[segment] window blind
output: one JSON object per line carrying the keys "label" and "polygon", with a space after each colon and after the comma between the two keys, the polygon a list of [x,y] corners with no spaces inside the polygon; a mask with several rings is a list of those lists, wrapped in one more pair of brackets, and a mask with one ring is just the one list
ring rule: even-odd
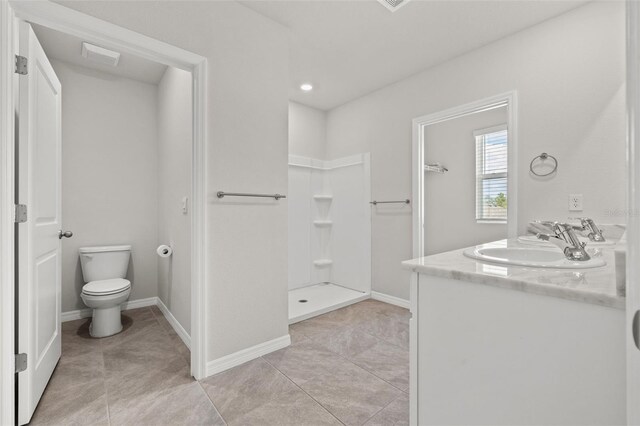
{"label": "window blind", "polygon": [[507,222],[508,197],[507,179],[508,167],[508,132],[506,126],[493,127],[495,128],[479,130],[474,133],[476,145],[476,221],[484,221]]}

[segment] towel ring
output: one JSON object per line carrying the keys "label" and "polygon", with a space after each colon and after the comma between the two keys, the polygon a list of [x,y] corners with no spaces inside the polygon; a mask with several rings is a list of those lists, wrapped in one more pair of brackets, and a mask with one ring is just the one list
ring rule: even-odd
{"label": "towel ring", "polygon": [[[530,170],[533,175],[540,177],[545,177],[550,175],[556,172],[558,167],[558,163],[557,159],[553,156],[548,154],[548,153],[543,152],[543,153],[539,155],[534,158],[533,159],[530,164]],[[545,174],[540,174],[534,171],[533,167],[534,163],[537,159],[539,159],[543,161],[549,159],[549,158],[553,160],[554,161],[554,165],[553,169],[549,172]]]}

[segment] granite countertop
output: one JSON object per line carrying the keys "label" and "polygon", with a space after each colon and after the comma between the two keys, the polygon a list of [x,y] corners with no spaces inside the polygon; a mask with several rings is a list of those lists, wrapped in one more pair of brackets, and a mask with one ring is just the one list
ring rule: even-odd
{"label": "granite countertop", "polygon": [[[598,247],[596,256],[602,256],[606,262],[606,266],[587,269],[549,269],[493,264],[466,257],[462,254],[466,248],[406,261],[402,263],[404,269],[428,275],[516,290],[619,309],[625,309],[625,296],[617,293],[615,269],[614,246]],[[510,246],[527,247],[513,239],[494,242],[489,245],[504,247]]]}

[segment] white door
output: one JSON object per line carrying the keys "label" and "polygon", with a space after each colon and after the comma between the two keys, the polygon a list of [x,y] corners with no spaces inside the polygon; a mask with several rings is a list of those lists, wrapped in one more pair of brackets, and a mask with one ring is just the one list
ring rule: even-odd
{"label": "white door", "polygon": [[27,353],[28,361],[27,369],[18,375],[18,420],[21,425],[29,422],[58,361],[61,355],[61,246],[59,235],[61,228],[61,85],[30,25],[20,21],[19,34],[19,55],[28,58],[28,74],[19,76],[18,155],[18,203],[28,205],[28,222],[18,224],[18,353]]}

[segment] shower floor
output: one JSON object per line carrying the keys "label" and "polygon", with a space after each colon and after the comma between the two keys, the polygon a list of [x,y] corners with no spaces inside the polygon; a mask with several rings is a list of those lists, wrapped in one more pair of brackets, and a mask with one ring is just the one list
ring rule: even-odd
{"label": "shower floor", "polygon": [[[289,291],[289,325],[318,315],[320,315],[331,311],[370,298],[369,294],[357,291],[329,283],[324,283],[296,289]],[[306,302],[300,302],[300,300],[306,300]]]}

